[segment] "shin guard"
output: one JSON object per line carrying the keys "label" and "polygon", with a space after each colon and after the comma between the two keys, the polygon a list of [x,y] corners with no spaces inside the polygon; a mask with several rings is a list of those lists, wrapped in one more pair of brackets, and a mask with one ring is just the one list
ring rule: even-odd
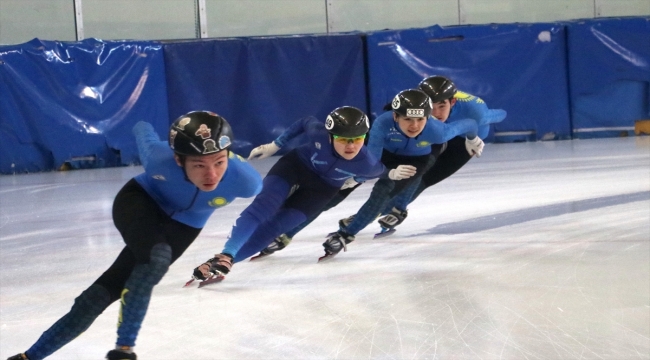
{"label": "shin guard", "polygon": [[171,263],[171,258],[172,254],[171,247],[165,243],[159,243],[152,248],[149,263],[136,265],[126,283],[122,292],[120,313],[117,334],[118,334],[117,345],[133,347],[149,304],[153,288],[162,278],[167,271]]}

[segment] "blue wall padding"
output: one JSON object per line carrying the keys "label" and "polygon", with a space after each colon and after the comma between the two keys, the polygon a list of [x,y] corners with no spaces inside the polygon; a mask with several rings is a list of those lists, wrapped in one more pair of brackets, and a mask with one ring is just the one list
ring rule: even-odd
{"label": "blue wall padding", "polygon": [[374,116],[399,91],[417,86],[420,80],[429,75],[442,75],[451,78],[461,90],[483,98],[490,108],[507,109],[508,117],[494,127],[496,131],[535,131],[535,139],[548,138],[561,139],[571,137],[566,66],[566,43],[564,26],[560,24],[514,24],[444,27],[437,26],[421,29],[376,32],[368,35],[368,67],[370,83],[370,105]]}
{"label": "blue wall padding", "polygon": [[[108,42],[92,39],[71,43],[35,40],[27,43],[0,48],[0,152],[0,173],[13,173],[52,170],[66,163],[79,166],[105,167],[132,163],[138,160],[131,128],[139,119],[151,122],[162,135],[166,135],[168,114],[164,73],[164,60],[161,44],[146,42]],[[75,160],[94,157],[94,161]]]}
{"label": "blue wall padding", "polygon": [[[165,45],[165,56],[170,120],[192,110],[211,110],[223,116],[230,122],[235,135],[234,150],[242,155],[247,155],[253,147],[272,141],[289,125],[305,116],[314,116],[324,121],[328,113],[337,107],[345,105],[357,106],[366,112],[366,98],[362,38],[358,35],[337,35],[333,36],[303,36],[272,38],[244,38],[170,43]],[[290,148],[297,143],[293,142],[286,148]]]}
{"label": "blue wall padding", "polygon": [[[625,18],[573,21],[567,23],[570,90],[574,136],[582,137],[611,136],[607,128],[623,127],[632,128],[635,120],[650,119],[650,96],[648,90],[650,82],[650,18]],[[594,132],[582,132],[592,128]]]}
{"label": "blue wall padding", "polygon": [[[635,120],[650,119],[650,16],[529,24],[501,24],[428,28],[351,34],[198,40],[165,42],[85,40],[78,42],[31,41],[21,45],[0,46],[0,174],[54,170],[66,162],[77,168],[117,166],[139,161],[131,129],[138,120],[150,121],[164,140],[170,123],[179,116],[193,110],[211,110],[226,117],[235,131],[234,150],[245,157],[254,146],[272,141],[292,122],[309,115],[322,119],[337,106],[350,105],[366,110],[373,119],[398,91],[416,86],[423,77],[436,74],[449,76],[461,90],[483,98],[490,108],[506,109],[509,117],[495,126],[486,141],[508,141],[621,135],[621,129],[632,129]],[[295,139],[283,151],[292,148],[304,139]],[[523,138],[507,134],[533,133]]]}

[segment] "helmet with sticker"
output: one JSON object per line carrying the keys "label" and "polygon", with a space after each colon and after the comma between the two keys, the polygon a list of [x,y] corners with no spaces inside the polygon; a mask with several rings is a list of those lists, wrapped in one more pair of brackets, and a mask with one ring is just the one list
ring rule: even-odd
{"label": "helmet with sticker", "polygon": [[193,111],[181,116],[175,120],[171,126],[169,134],[169,146],[177,155],[188,156],[188,155],[201,156],[207,155],[221,151],[230,147],[234,139],[232,130],[228,122],[222,117],[210,111]]}
{"label": "helmet with sticker", "polygon": [[427,94],[431,99],[433,103],[441,102],[451,98],[457,93],[457,89],[454,83],[449,79],[443,76],[439,76],[431,76],[426,78],[419,83],[419,88]]}
{"label": "helmet with sticker", "polygon": [[418,118],[423,117],[428,118],[432,110],[432,103],[428,95],[419,89],[408,89],[402,91],[395,96],[391,104],[393,111],[402,116]]}
{"label": "helmet with sticker", "polygon": [[327,117],[325,123],[325,127],[330,134],[332,135],[349,138],[359,137],[367,133],[370,127],[369,120],[366,114],[358,108],[350,106],[345,106],[334,109]]}

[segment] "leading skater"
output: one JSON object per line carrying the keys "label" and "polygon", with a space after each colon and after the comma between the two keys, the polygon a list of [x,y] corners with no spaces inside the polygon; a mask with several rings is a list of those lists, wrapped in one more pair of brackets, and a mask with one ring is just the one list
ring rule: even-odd
{"label": "leading skater", "polygon": [[113,222],[127,244],[112,265],[88,288],[77,297],[70,311],[53,325],[25,352],[11,357],[7,360],[40,360],[50,355],[85,331],[110,304],[119,299],[121,304],[117,333],[116,348],[108,352],[105,358],[109,360],[137,360],[133,348],[150,300],[153,288],[163,277],[172,263],[183,253],[199,234],[213,211],[228,204],[238,197],[248,199],[261,191],[262,177],[243,159],[229,150],[233,140],[232,130],[224,118],[211,112],[199,111],[180,116],[171,126],[168,143],[160,140],[150,123],[140,122],[132,128],[136,138],[141,162],[145,172],[128,181],[115,197],[113,207]]}
{"label": "leading skater", "polygon": [[[478,137],[483,139],[488,136],[490,124],[501,122],[507,115],[506,111],[501,109],[489,109],[484,101],[479,97],[457,90],[456,85],[449,79],[443,76],[430,76],[420,81],[419,88],[429,96],[434,104],[432,112],[432,116],[440,122],[451,124],[462,119],[474,119],[478,124]],[[452,175],[467,163],[473,156],[470,149],[466,147],[465,137],[455,137],[444,144],[433,144],[431,156],[435,159],[435,163],[422,174],[419,181],[414,182],[389,203],[382,213],[387,215],[379,219],[379,223],[384,230],[391,230],[403,222],[408,214],[407,205],[416,199],[421,192]],[[481,151],[475,155],[480,158]]]}
{"label": "leading skater", "polygon": [[345,106],[333,110],[327,117],[325,123],[313,117],[304,118],[290,126],[273,142],[258,147],[252,150],[249,159],[257,158],[261,159],[272,155],[290,140],[303,133],[307,135],[309,142],[288,152],[277,161],[264,179],[262,191],[248,207],[243,211],[233,227],[231,235],[219,257],[233,260],[215,263],[212,259],[197,267],[193,273],[194,277],[201,280],[216,272],[225,274],[229,272],[233,262],[239,262],[265,248],[274,238],[298,225],[317,212],[336,194],[347,179],[355,176],[371,179],[379,177],[386,177],[395,180],[405,179],[415,174],[415,168],[400,165],[389,171],[368,150],[364,145],[364,139],[369,129],[369,118],[360,110],[354,107]]}

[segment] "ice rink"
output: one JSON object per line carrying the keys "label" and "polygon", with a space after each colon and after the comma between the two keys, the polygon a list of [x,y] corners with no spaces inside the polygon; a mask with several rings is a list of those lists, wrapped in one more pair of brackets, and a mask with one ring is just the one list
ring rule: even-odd
{"label": "ice rink", "polygon": [[[225,208],[216,211],[199,238],[174,265],[156,288],[135,349],[139,359],[543,359],[650,359],[650,136],[638,137],[486,145],[482,158],[474,159],[453,176],[427,191],[409,207],[409,216],[392,237],[372,239],[379,227],[375,222],[360,233],[345,253],[319,264],[325,234],[336,230],[338,220],[356,212],[369,195],[372,183],[364,184],[339,206],[327,212],[296,237],[288,248],[262,260],[237,263],[224,282],[201,288],[182,288],[193,268],[221,250],[232,223],[250,201],[239,199]],[[0,360],[26,350],[50,325],[69,310],[75,298],[110,265],[124,245],[110,218],[113,197],[126,181],[143,170],[140,166],[0,177]],[[118,308],[115,302],[96,320],[89,330],[53,355],[50,359],[101,359],[114,347]],[[263,175],[277,158],[251,162]]]}

